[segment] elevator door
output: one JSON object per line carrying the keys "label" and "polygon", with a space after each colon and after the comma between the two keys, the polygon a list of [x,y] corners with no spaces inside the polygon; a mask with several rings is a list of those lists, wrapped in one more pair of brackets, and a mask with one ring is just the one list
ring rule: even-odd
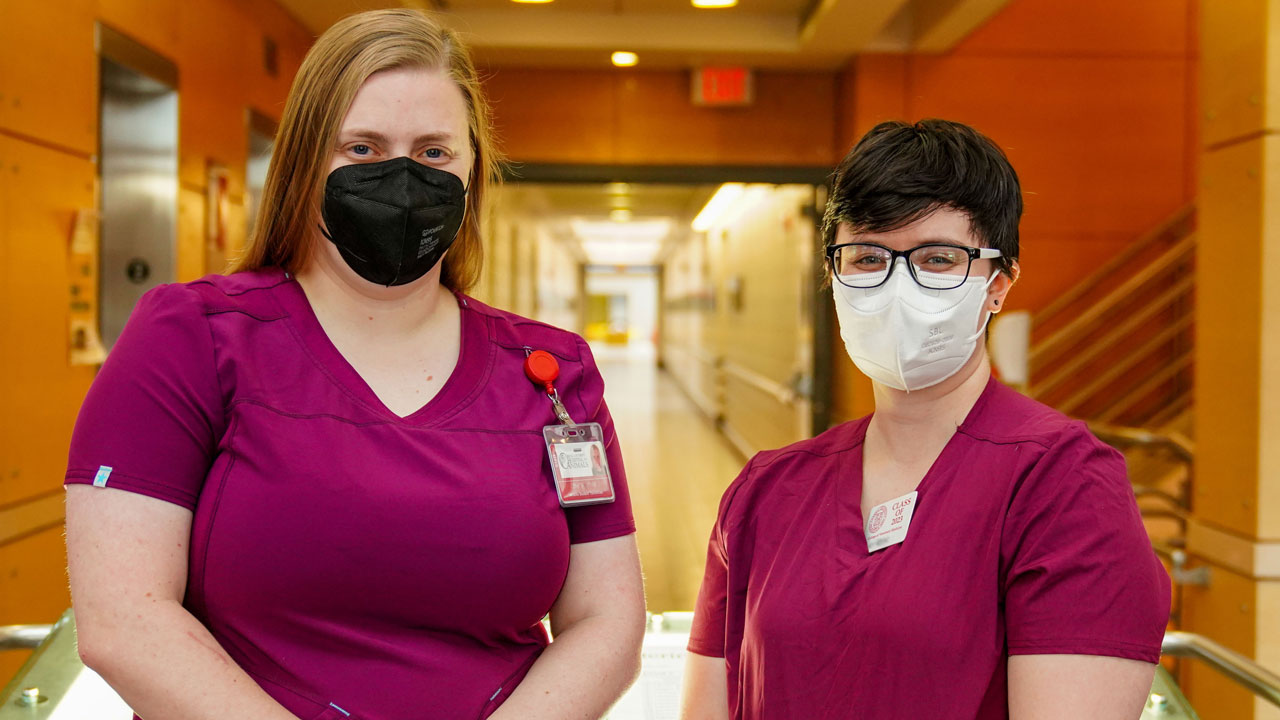
{"label": "elevator door", "polygon": [[108,348],[113,345],[140,296],[158,284],[175,281],[177,193],[177,92],[169,85],[104,55],[101,59],[100,129],[101,215],[101,335]]}

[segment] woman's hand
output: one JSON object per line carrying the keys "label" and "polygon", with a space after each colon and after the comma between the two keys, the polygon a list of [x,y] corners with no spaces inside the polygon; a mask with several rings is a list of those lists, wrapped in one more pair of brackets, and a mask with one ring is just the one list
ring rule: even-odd
{"label": "woman's hand", "polygon": [[550,613],[554,640],[540,656],[516,690],[492,716],[493,720],[540,720],[598,719],[634,681],[639,671],[640,647],[644,631],[644,601],[639,559],[633,534],[605,540],[572,545],[568,576]]}
{"label": "woman's hand", "polygon": [[69,567],[80,655],[86,665],[98,672],[139,715],[150,720],[212,720],[233,717],[251,717],[266,720],[296,720],[295,716],[276,703],[230,658],[204,626],[181,605],[187,579],[192,513],[178,505],[122,490],[76,485],[67,487],[66,531]]}
{"label": "woman's hand", "polygon": [[1114,657],[1058,654],[1054,655],[1012,655],[1008,663],[1008,685],[1010,720],[1049,720],[1068,717],[1079,717],[1094,720],[1135,720],[1140,717],[1154,678],[1155,664]]}

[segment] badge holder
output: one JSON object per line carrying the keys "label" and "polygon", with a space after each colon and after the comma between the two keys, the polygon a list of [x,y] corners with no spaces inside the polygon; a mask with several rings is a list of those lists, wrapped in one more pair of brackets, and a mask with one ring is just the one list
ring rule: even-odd
{"label": "badge holder", "polygon": [[537,386],[543,389],[550,400],[559,424],[543,427],[543,433],[558,498],[562,508],[614,502],[615,496],[605,450],[603,430],[598,423],[574,423],[553,385],[559,374],[558,361],[548,352],[526,348],[525,375]]}

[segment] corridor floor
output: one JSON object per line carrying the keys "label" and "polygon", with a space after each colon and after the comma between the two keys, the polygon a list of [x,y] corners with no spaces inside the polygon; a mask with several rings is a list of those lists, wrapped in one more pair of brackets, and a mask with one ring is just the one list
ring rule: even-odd
{"label": "corridor floor", "polygon": [[658,371],[652,346],[612,346],[593,344],[592,348],[606,384],[605,397],[612,414],[622,448],[637,526],[637,537],[644,571],[648,609],[652,612],[693,610],[704,566],[708,538],[723,491],[745,463],[665,372]]}

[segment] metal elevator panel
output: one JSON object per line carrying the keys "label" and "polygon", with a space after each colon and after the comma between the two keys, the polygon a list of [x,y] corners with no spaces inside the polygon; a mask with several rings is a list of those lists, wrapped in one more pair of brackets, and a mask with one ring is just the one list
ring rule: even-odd
{"label": "metal elevator panel", "polygon": [[101,82],[100,106],[101,240],[101,336],[108,349],[114,344],[139,298],[152,287],[175,280],[178,183],[178,96],[173,86],[104,56],[100,58]]}
{"label": "metal elevator panel", "polygon": [[248,231],[251,236],[261,202],[271,158],[276,130],[275,122],[263,114],[250,110],[248,121],[248,157],[246,165],[246,178],[245,187],[247,199],[247,211]]}

